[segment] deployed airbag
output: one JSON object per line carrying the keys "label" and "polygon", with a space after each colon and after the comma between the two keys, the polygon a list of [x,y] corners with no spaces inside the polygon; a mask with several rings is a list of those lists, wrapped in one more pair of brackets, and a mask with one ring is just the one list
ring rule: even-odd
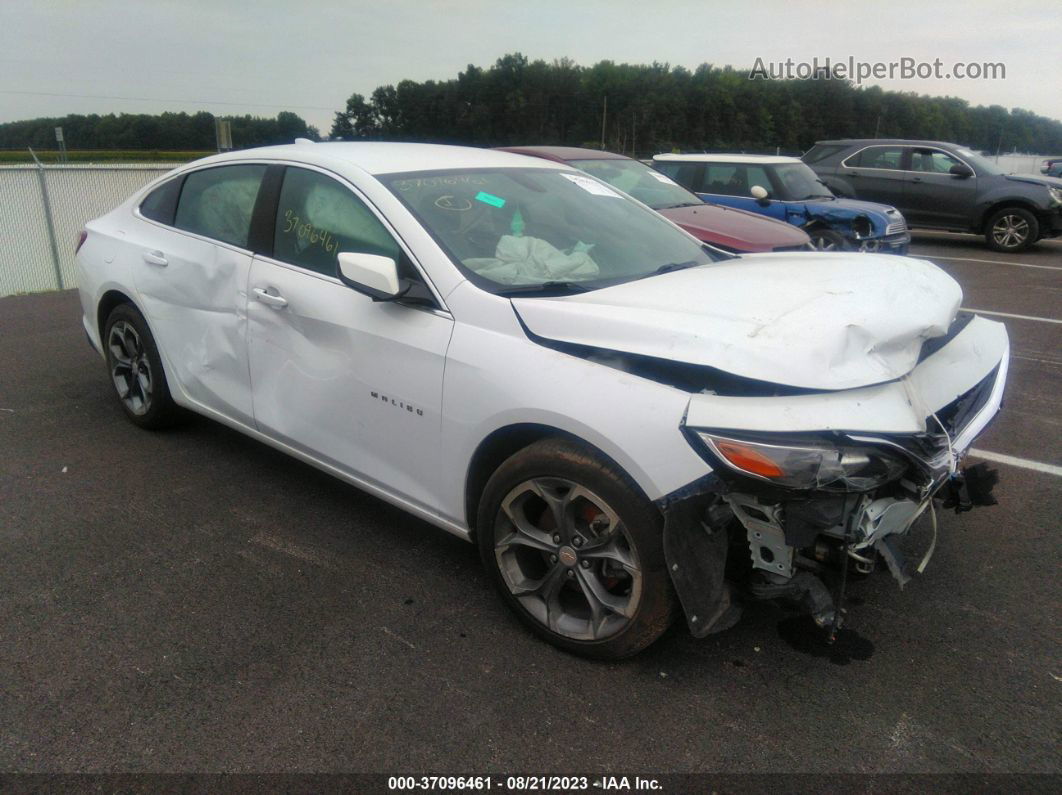
{"label": "deployed airbag", "polygon": [[577,244],[570,253],[564,252],[543,239],[526,236],[505,235],[500,238],[494,258],[473,258],[464,260],[463,264],[478,274],[499,283],[519,285],[555,280],[584,280],[596,277],[600,270],[589,254],[590,245]]}

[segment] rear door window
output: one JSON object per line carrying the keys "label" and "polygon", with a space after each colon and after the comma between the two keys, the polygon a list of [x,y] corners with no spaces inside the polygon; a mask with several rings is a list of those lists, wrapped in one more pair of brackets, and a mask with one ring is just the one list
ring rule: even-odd
{"label": "rear door window", "polygon": [[849,167],[872,168],[884,170],[902,170],[903,162],[903,147],[895,146],[891,147],[881,146],[867,148],[848,158],[844,163]]}
{"label": "rear door window", "polygon": [[326,175],[306,169],[289,167],[285,173],[278,204],[273,251],[275,259],[330,276],[338,275],[338,256],[340,252],[367,253],[389,257],[402,264],[402,251],[389,232],[365,204],[348,188]]}
{"label": "rear door window", "polygon": [[242,164],[204,169],[187,175],[178,201],[175,224],[178,228],[247,249],[251,220],[260,185],[268,166],[256,164]]}

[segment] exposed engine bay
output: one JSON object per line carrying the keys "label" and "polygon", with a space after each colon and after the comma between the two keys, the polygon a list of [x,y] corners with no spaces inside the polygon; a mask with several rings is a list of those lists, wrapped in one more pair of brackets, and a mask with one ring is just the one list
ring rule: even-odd
{"label": "exposed engine bay", "polygon": [[[870,575],[882,562],[901,588],[925,570],[936,547],[939,529],[938,508],[958,513],[997,503],[991,492],[998,475],[984,463],[960,469],[955,440],[970,436],[975,424],[996,412],[991,399],[1000,373],[998,367],[972,388],[927,419],[927,426],[937,425],[935,432],[899,436],[841,433],[775,438],[763,434],[736,438],[696,430],[716,468],[711,476],[661,507],[665,510],[665,554],[692,632],[699,637],[728,628],[739,618],[739,599],[783,599],[800,606],[832,640],[843,623],[846,587],[850,575]],[[918,558],[909,557],[910,536],[923,534]],[[688,551],[701,557],[698,569],[690,571]]]}

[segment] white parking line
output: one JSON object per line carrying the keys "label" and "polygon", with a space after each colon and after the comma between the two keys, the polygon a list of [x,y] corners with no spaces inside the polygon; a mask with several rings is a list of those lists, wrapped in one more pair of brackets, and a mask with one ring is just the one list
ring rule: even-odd
{"label": "white parking line", "polygon": [[1026,320],[1056,324],[1062,324],[1062,320],[1015,314],[965,307],[960,308],[965,311],[983,315],[996,316],[1022,320]]}
{"label": "white parking line", "polygon": [[958,257],[943,256],[931,254],[915,254],[915,256],[922,256],[927,258],[954,261],[982,263],[1051,270],[1062,270],[1062,266],[1055,266],[1016,262],[981,259]]}
{"label": "white parking line", "polygon": [[[983,244],[984,239],[983,235],[966,232],[952,232],[941,230],[912,229],[912,236],[924,240],[931,240],[935,237],[940,237],[962,239],[976,241]],[[1045,238],[1036,242],[1040,244],[1056,245],[1062,241],[1058,238]]]}
{"label": "white parking line", "polygon": [[972,448],[968,451],[970,455],[987,460],[1053,475],[1062,477],[1062,467],[1017,457]]}
{"label": "white parking line", "polygon": [[1035,362],[1042,364],[1057,366],[1062,366],[1062,360],[1049,359],[1039,358],[1015,353],[1011,352],[1011,358]]}

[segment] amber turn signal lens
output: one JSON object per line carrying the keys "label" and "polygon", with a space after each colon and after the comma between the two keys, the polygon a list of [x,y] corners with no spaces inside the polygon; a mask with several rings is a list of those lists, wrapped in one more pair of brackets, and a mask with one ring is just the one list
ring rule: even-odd
{"label": "amber turn signal lens", "polygon": [[730,440],[717,439],[713,442],[716,450],[734,466],[742,470],[768,478],[783,477],[785,473],[777,464],[765,455],[749,446]]}

